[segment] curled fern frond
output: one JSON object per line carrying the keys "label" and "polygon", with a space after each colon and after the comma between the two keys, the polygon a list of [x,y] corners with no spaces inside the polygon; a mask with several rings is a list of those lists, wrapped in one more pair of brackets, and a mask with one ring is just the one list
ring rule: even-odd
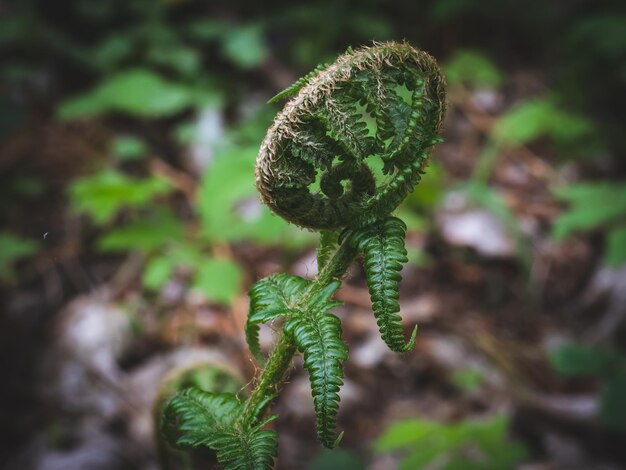
{"label": "curled fern frond", "polygon": [[340,318],[326,312],[340,302],[330,301],[330,297],[339,286],[339,282],[333,282],[310,302],[310,308],[306,313],[289,318],[285,324],[285,332],[292,335],[297,346],[304,356],[304,366],[309,375],[314,403],[317,425],[317,434],[320,441],[327,447],[332,448],[337,444],[339,439],[335,436],[335,431],[340,398],[338,393],[343,382],[343,371],[342,364],[347,358],[348,348],[341,336],[342,332]]}
{"label": "curled fern frond", "polygon": [[409,341],[405,343],[398,302],[400,274],[403,264],[408,261],[404,242],[406,226],[400,219],[393,217],[388,218],[355,231],[351,240],[364,257],[364,267],[373,310],[383,339],[390,349],[396,352],[405,352],[412,349],[414,345],[417,327],[415,328]]}
{"label": "curled fern frond", "polygon": [[[331,64],[306,76],[276,98],[295,95],[277,116],[260,149],[256,169],[257,186],[263,200],[275,213],[300,226],[315,229],[335,229],[368,225],[388,215],[417,184],[426,165],[430,148],[439,141],[437,136],[445,109],[444,79],[435,61],[431,56],[404,43],[389,42],[347,52]],[[373,157],[382,159],[384,176],[378,182],[368,163]],[[375,131],[369,128],[366,122],[374,120]]]}
{"label": "curled fern frond", "polygon": [[192,447],[205,446],[215,451],[218,459],[226,470],[268,469],[272,467],[274,458],[277,454],[277,436],[274,431],[262,429],[274,416],[255,426],[238,423],[237,419],[243,407],[242,403],[232,394],[218,394],[190,388],[176,394],[167,405],[162,426],[165,434],[173,445],[181,447]]}
{"label": "curled fern frond", "polygon": [[298,312],[297,307],[297,302],[312,282],[296,276],[280,273],[271,275],[255,283],[249,291],[250,303],[249,313],[245,328],[246,339],[252,353],[260,363],[264,360],[260,349],[259,338],[259,323],[265,323],[282,316],[287,316]]}

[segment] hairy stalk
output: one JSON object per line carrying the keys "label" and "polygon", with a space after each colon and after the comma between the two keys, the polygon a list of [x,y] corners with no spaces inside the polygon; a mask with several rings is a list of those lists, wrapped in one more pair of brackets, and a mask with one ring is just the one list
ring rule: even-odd
{"label": "hairy stalk", "polygon": [[[292,358],[296,351],[296,346],[291,336],[282,332],[278,332],[279,337],[265,367],[257,379],[255,388],[247,401],[243,412],[240,418],[240,422],[257,422],[262,419],[268,406],[276,396],[283,383],[287,380]],[[317,294],[331,282],[342,278],[358,253],[349,240],[344,240],[332,257],[322,268],[315,280],[301,299],[300,303],[304,306]]]}

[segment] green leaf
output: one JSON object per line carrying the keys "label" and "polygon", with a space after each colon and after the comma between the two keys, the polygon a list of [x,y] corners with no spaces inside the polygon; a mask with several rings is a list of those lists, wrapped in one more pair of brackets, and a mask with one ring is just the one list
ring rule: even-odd
{"label": "green leaf", "polygon": [[466,393],[471,393],[480,389],[484,382],[484,374],[480,370],[472,368],[461,368],[455,370],[451,378],[454,385]]}
{"label": "green leaf", "polygon": [[185,230],[179,219],[177,219],[170,214],[165,213],[157,216],[136,221],[128,225],[108,232],[98,239],[97,245],[100,250],[105,252],[114,251],[132,251],[149,252],[160,248],[169,243],[182,239],[185,234]]}
{"label": "green leaf", "polygon": [[200,291],[208,300],[223,303],[229,305],[231,304],[239,292],[243,277],[243,273],[241,267],[232,261],[224,259],[208,259],[200,264],[197,272],[193,280],[193,288]]}
{"label": "green leaf", "polygon": [[[441,200],[444,194],[445,185],[444,178],[444,173],[440,165],[431,162],[426,169],[420,184],[416,186],[413,192],[408,195],[403,205],[419,209],[423,212],[431,213],[437,206]],[[409,230],[412,228],[409,225]]]}
{"label": "green leaf", "polygon": [[399,219],[392,216],[386,219],[360,229],[354,233],[352,240],[356,247],[364,256],[364,266],[373,309],[383,339],[390,349],[397,352],[405,352],[411,350],[414,345],[417,328],[416,326],[410,339],[405,345],[401,318],[399,314],[400,307],[398,302],[400,274],[403,264],[407,262],[407,255],[404,243],[406,225]]}
{"label": "green leaf", "polygon": [[247,25],[245,26],[234,26],[228,29],[222,39],[222,50],[225,56],[237,65],[244,69],[248,69],[256,67],[261,64],[267,55],[267,50],[262,28],[256,25]]}
{"label": "green leaf", "polygon": [[250,313],[249,320],[254,322],[261,323],[267,322],[280,316],[299,311],[297,303],[311,284],[311,281],[295,276],[282,273],[271,275],[255,283],[250,290]]}
{"label": "green leaf", "polygon": [[549,354],[549,358],[552,366],[560,375],[573,377],[578,376],[605,376],[610,374],[624,362],[621,356],[615,350],[572,344],[568,344],[560,347]]}
{"label": "green leaf", "polygon": [[377,453],[381,453],[388,452],[404,448],[418,441],[434,434],[441,425],[423,420],[416,420],[412,419],[395,422],[385,430],[385,431],[375,442],[374,447]]}
{"label": "green leaf", "polygon": [[269,276],[255,283],[249,291],[250,305],[248,317],[245,328],[246,338],[252,354],[262,363],[264,359],[261,353],[258,336],[259,330],[258,324],[267,322],[284,315],[299,313],[297,302],[312,282],[296,276],[281,273]]}
{"label": "green leaf", "polygon": [[93,90],[64,102],[58,110],[58,114],[61,119],[75,119],[89,117],[112,111],[123,113],[139,117],[156,118],[174,115],[194,104],[194,93],[188,88],[179,84],[169,82],[153,72],[145,69],[133,69],[120,72],[104,80]]}
{"label": "green leaf", "polygon": [[175,260],[167,256],[161,256],[151,259],[146,266],[142,274],[142,283],[146,289],[153,290],[157,290],[164,286],[171,277],[175,266]]}
{"label": "green leaf", "polygon": [[131,55],[135,46],[134,42],[130,34],[112,34],[99,42],[97,46],[92,52],[92,59],[102,70],[109,71],[117,66]]}
{"label": "green leaf", "polygon": [[128,135],[129,136],[118,136],[113,140],[111,152],[119,161],[133,161],[145,158],[148,151],[148,147],[144,141],[136,137]]}
{"label": "green leaf", "polygon": [[333,448],[338,442],[334,434],[339,398],[337,393],[343,382],[342,361],[347,360],[347,347],[341,338],[341,324],[339,318],[326,312],[340,303],[330,300],[341,282],[334,281],[307,297],[312,282],[298,277],[285,274],[274,274],[256,283],[250,290],[250,311],[246,328],[246,336],[252,352],[259,360],[263,360],[258,342],[258,323],[272,320],[280,316],[289,316],[283,328],[286,334],[293,335],[297,347],[304,355],[304,366],[309,373],[317,420],[318,437],[325,446]]}
{"label": "green leaf", "polygon": [[347,358],[347,346],[343,341],[341,335],[341,323],[338,317],[332,314],[326,313],[323,306],[318,313],[314,315],[307,314],[292,317],[288,319],[285,325],[285,333],[293,335],[297,346],[304,356],[304,366],[309,374],[316,416],[318,438],[325,447],[332,448],[338,443],[335,434],[340,397],[338,393],[343,382],[343,371],[342,364]]}
{"label": "green leaf", "polygon": [[487,468],[493,469],[514,468],[527,454],[526,449],[518,443],[508,440],[507,435],[509,424],[507,417],[503,415],[498,415],[484,420],[469,420],[456,423],[448,423],[420,420],[407,420],[392,424],[375,443],[376,453],[384,453],[404,450],[408,455],[400,461],[399,469],[406,470],[421,468],[429,468],[435,461],[437,468],[451,469],[456,468],[478,469]]}
{"label": "green leaf", "polygon": [[166,407],[161,428],[172,445],[194,447],[204,446],[216,451],[218,460],[226,470],[271,469],[273,465],[273,460],[277,453],[277,436],[275,432],[261,429],[275,416],[256,426],[250,426],[236,421],[241,412],[242,404],[235,395],[224,393],[218,394],[190,388],[177,394]]}
{"label": "green leaf", "polygon": [[573,185],[556,189],[554,192],[559,199],[570,202],[570,209],[560,215],[554,223],[552,234],[558,239],[562,239],[571,233],[580,230],[590,230],[615,221],[622,220],[626,212],[626,185],[617,183],[600,182],[596,183]]}
{"label": "green leaf", "polygon": [[613,267],[619,266],[626,263],[626,226],[621,226],[609,231],[607,237],[607,245],[605,259],[606,264]]}
{"label": "green leaf", "polygon": [[74,181],[69,188],[69,193],[73,209],[77,212],[88,215],[97,224],[101,225],[110,221],[121,208],[136,208],[144,206],[154,197],[168,193],[172,188],[163,180],[151,177],[138,180],[129,177],[119,172],[111,170],[103,170],[94,175],[81,178]]}
{"label": "green leaf", "polygon": [[192,76],[201,72],[202,63],[200,53],[195,49],[179,45],[169,45],[167,48],[160,45],[149,49],[147,56],[149,61],[157,65],[167,67],[184,76]]}
{"label": "green leaf", "polygon": [[565,111],[558,107],[552,98],[539,98],[517,104],[499,119],[494,128],[494,137],[499,143],[515,146],[529,143],[541,137],[549,137],[556,143],[562,145],[572,145],[578,143],[583,139],[592,137],[594,133],[594,127],[588,119],[580,115]]}
{"label": "green leaf", "polygon": [[16,262],[27,257],[31,256],[37,252],[39,244],[35,242],[5,231],[0,233],[0,280],[5,281],[9,280],[13,275],[12,265]]}
{"label": "green leaf", "polygon": [[219,157],[205,173],[200,184],[198,209],[202,225],[202,233],[210,241],[220,240],[235,241],[248,239],[263,243],[275,243],[290,231],[286,223],[280,218],[272,215],[267,207],[259,202],[254,181],[254,169],[257,147],[245,147],[234,149]]}
{"label": "green leaf", "polygon": [[491,60],[479,51],[469,50],[461,50],[456,53],[443,67],[444,74],[451,87],[457,84],[466,83],[474,88],[485,87],[497,87],[501,86],[504,80],[503,74],[494,64]]}

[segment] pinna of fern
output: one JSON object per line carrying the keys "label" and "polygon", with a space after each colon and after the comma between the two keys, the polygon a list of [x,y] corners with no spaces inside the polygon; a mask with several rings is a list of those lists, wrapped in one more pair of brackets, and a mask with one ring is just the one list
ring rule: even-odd
{"label": "pinna of fern", "polygon": [[[275,416],[266,419],[267,411],[287,377],[293,355],[299,352],[304,356],[304,367],[310,378],[319,441],[326,447],[335,447],[342,437],[335,434],[343,375],[343,362],[348,359],[348,347],[342,338],[341,320],[330,311],[340,303],[332,299],[349,265],[361,254],[374,314],[383,340],[393,352],[407,352],[414,347],[416,328],[407,342],[399,313],[398,286],[402,265],[407,261],[404,243],[406,224],[390,214],[420,181],[432,146],[441,141],[438,135],[445,110],[445,81],[433,57],[405,43],[388,42],[346,52],[331,64],[318,67],[271,100],[290,99],[276,117],[261,146],[256,167],[256,183],[262,200],[274,213],[301,227],[321,231],[317,276],[313,281],[286,274],[274,274],[258,281],[250,289],[250,307],[245,333],[251,351],[263,368],[255,381],[255,388],[247,399],[193,390],[181,392],[171,400],[164,414],[172,444],[213,448],[225,469],[271,468],[277,449],[276,432],[264,428]],[[264,358],[259,342],[259,324],[270,323],[279,335],[272,353]]]}

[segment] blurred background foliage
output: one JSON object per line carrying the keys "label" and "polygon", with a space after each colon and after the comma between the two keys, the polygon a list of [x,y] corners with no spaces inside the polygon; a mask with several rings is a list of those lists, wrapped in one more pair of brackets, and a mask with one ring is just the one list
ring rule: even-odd
{"label": "blurred background foliage", "polygon": [[[247,287],[269,266],[291,266],[315,246],[316,236],[282,222],[259,203],[254,184],[254,162],[259,145],[279,106],[264,104],[271,96],[320,63],[330,61],[349,46],[404,39],[434,55],[442,65],[450,88],[446,133],[423,182],[397,211],[409,227],[409,256],[414,269],[445,273],[464,265],[466,281],[470,271],[499,263],[508,274],[491,278],[478,305],[488,305],[494,297],[508,303],[502,282],[520,286],[525,316],[507,327],[513,332],[556,328],[562,337],[543,353],[550,390],[597,391],[600,426],[616,433],[625,431],[626,411],[624,267],[626,263],[626,135],[626,9],[622,1],[458,0],[285,2],[154,0],[67,1],[15,0],[0,5],[0,286],[6,311],[36,311],[26,323],[4,316],[3,331],[15,329],[35,341],[46,338],[46,328],[55,322],[56,312],[74,297],[106,286],[133,292],[132,300],[119,295],[115,301],[136,313],[155,301],[162,311],[167,292],[180,287],[197,303],[232,312],[240,311]],[[510,419],[496,413],[483,422],[413,420],[392,425],[368,451],[375,455],[399,451],[401,468],[424,468],[436,461],[439,468],[511,468],[524,458],[544,456],[533,439],[520,434],[526,443],[505,443]],[[600,274],[611,279],[614,296],[591,302],[599,318],[581,321],[576,293],[589,292]],[[30,347],[20,360],[13,360],[19,348],[6,332],[0,353],[8,371],[17,373],[38,363],[42,346]],[[449,385],[462,394],[482,393],[484,376],[472,367],[455,371]],[[3,404],[35,383],[36,366],[23,381],[8,388]],[[572,278],[568,288],[554,287],[545,271],[556,266]],[[29,421],[5,441],[8,448],[33,434]],[[319,454],[327,469],[334,459],[362,462],[352,454]],[[39,300],[18,302],[20,292],[44,292]],[[623,452],[605,449],[608,460],[625,458]],[[37,401],[33,390],[16,411]],[[476,460],[459,458],[470,448],[477,449]],[[446,289],[445,274],[433,277]],[[585,337],[584,327],[599,333]]]}

